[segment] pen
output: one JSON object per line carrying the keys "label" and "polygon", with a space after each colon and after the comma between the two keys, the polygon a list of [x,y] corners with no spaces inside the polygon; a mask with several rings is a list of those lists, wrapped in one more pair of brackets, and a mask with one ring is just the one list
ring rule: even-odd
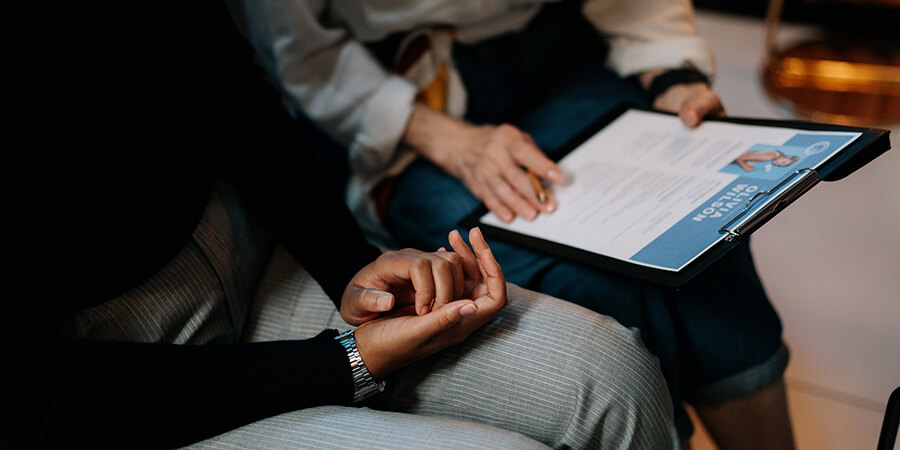
{"label": "pen", "polygon": [[535,173],[528,169],[527,173],[537,194],[537,198],[542,205],[546,203],[546,193],[542,184],[539,177]]}

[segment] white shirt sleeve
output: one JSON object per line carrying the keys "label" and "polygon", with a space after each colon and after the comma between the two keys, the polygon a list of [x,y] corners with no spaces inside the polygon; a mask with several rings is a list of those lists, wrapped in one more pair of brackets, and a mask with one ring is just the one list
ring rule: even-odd
{"label": "white shirt sleeve", "polygon": [[240,4],[233,11],[269,74],[282,90],[291,108],[306,115],[338,142],[349,148],[349,158],[353,171],[362,175],[376,174],[388,167],[411,114],[417,87],[401,77],[386,72],[363,45],[351,38],[346,30],[338,28],[326,28],[317,19],[325,8],[324,2],[300,0],[240,0]]}
{"label": "white shirt sleeve", "polygon": [[690,64],[711,78],[716,70],[711,50],[708,45],[697,33],[693,8],[690,0],[586,0],[583,9],[584,16],[608,39],[610,50],[607,62],[609,67],[624,77],[659,68],[672,68]]}

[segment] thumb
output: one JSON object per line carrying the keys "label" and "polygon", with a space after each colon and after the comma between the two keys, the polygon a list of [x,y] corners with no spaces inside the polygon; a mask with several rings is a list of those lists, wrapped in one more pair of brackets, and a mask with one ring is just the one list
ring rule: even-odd
{"label": "thumb", "polygon": [[342,305],[342,316],[350,325],[357,325],[377,317],[380,313],[388,311],[392,309],[395,302],[394,296],[388,292],[375,289],[358,287],[354,286],[344,300],[349,302]]}
{"label": "thumb", "polygon": [[449,303],[440,309],[420,317],[420,332],[422,336],[432,337],[450,329],[462,321],[464,317],[472,315],[478,312],[478,306],[473,300],[458,300]]}
{"label": "thumb", "polygon": [[724,109],[718,97],[713,92],[706,88],[703,92],[693,95],[687,99],[681,110],[679,115],[684,123],[690,127],[696,127],[705,117],[715,116],[724,114]]}
{"label": "thumb", "polygon": [[680,110],[679,116],[684,124],[689,127],[693,128],[699,125],[703,116],[701,112],[697,108],[694,104],[690,104]]}

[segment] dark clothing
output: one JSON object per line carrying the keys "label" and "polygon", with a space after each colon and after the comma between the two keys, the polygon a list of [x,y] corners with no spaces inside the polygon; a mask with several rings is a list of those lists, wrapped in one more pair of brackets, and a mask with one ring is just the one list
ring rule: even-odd
{"label": "dark clothing", "polygon": [[264,80],[220,1],[179,2],[173,9],[117,3],[114,8],[82,5],[63,6],[53,16],[59,21],[36,29],[54,47],[36,49],[20,68],[34,73],[25,90],[33,94],[23,106],[14,130],[28,137],[26,151],[39,157],[20,166],[26,176],[6,213],[22,226],[11,233],[18,270],[13,278],[25,296],[4,295],[3,345],[7,368],[2,375],[2,413],[0,447],[167,447],[183,445],[280,412],[326,404],[350,404],[353,390],[349,363],[332,330],[305,341],[200,346],[155,344],[78,342],[61,324],[74,312],[104,302],[141,283],[165,265],[186,244],[209,199],[213,181],[234,185],[247,209],[315,277],[338,307],[344,287],[355,273],[381,253],[368,244],[339,197],[319,188],[328,183],[310,151],[297,151],[303,132],[284,110],[277,95]]}

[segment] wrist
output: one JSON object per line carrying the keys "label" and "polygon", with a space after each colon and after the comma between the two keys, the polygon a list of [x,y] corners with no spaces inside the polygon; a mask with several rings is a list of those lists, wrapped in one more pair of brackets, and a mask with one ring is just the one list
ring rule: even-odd
{"label": "wrist", "polygon": [[660,69],[648,72],[641,75],[640,80],[648,95],[651,105],[663,94],[673,87],[701,83],[709,86],[709,80],[707,76],[693,67],[682,67],[673,69]]}
{"label": "wrist", "polygon": [[418,101],[414,106],[412,114],[402,137],[402,142],[410,147],[420,154],[443,168],[447,168],[450,162],[451,152],[447,149],[445,144],[454,141],[453,136],[458,136],[465,123],[453,118]]}
{"label": "wrist", "polygon": [[384,381],[376,381],[367,368],[359,352],[355,338],[355,334],[352,329],[339,335],[334,338],[346,351],[350,365],[354,388],[353,403],[358,403],[366,399],[383,391],[386,384]]}

